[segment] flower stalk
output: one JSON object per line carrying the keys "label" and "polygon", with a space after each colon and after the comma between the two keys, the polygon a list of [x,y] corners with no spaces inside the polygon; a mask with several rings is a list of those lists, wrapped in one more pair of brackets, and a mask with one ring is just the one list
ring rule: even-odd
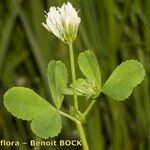
{"label": "flower stalk", "polygon": [[[65,43],[68,44],[69,48],[71,72],[73,87],[74,106],[74,108],[78,111],[76,112],[80,112],[78,109],[78,101],[75,84],[76,80],[75,64],[74,57],[73,42],[75,41],[77,34],[79,25],[81,20],[79,16],[78,17],[78,13],[69,2],[66,5],[65,3],[60,7],[51,7],[48,13],[46,11],[46,23],[42,23],[42,24],[48,31],[53,33],[54,35]],[[82,142],[83,149],[85,150],[89,150],[88,144],[86,139],[83,127],[80,119],[79,119],[74,116],[72,116],[61,111],[59,111],[60,114],[66,117],[75,122],[78,132]]]}
{"label": "flower stalk", "polygon": [[[74,101],[74,105],[77,110],[78,110],[78,101],[75,87],[76,75],[75,68],[74,55],[73,46],[71,42],[69,45],[70,60],[71,70],[72,77],[73,87]],[[85,150],[89,150],[88,144],[86,138],[83,127],[81,122],[79,121],[80,122],[75,122],[76,124],[77,129],[82,142],[83,149]]]}
{"label": "flower stalk", "polygon": [[69,45],[70,62],[71,68],[72,79],[73,85],[74,102],[74,105],[77,110],[78,108],[78,102],[77,95],[75,87],[76,75],[75,69],[74,56],[73,45],[71,42]]}

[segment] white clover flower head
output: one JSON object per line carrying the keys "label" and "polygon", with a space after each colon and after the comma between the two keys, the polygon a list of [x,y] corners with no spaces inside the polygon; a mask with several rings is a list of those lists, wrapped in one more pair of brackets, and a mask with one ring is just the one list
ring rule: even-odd
{"label": "white clover flower head", "polygon": [[69,1],[66,5],[65,3],[60,7],[50,7],[49,11],[50,12],[46,13],[46,23],[42,23],[42,24],[48,31],[53,33],[53,34],[64,42],[67,43],[73,42],[76,38],[76,37],[78,30],[79,25],[81,21],[80,16],[79,18],[78,13]]}

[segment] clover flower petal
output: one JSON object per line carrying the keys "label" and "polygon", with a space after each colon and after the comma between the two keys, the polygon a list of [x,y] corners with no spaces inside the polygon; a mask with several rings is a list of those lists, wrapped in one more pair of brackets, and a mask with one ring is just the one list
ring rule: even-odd
{"label": "clover flower petal", "polygon": [[53,33],[53,34],[64,42],[67,43],[73,42],[76,38],[76,37],[78,30],[79,25],[81,21],[80,17],[78,16],[78,12],[73,8],[72,4],[68,2],[66,5],[65,3],[60,7],[50,7],[49,11],[50,12],[46,13],[46,23],[42,23],[42,24],[48,31]]}

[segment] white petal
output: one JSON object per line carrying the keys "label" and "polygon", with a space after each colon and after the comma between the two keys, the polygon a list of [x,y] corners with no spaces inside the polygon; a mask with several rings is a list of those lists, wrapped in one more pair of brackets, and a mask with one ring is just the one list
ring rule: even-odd
{"label": "white petal", "polygon": [[48,13],[46,13],[46,24],[44,23],[42,23],[45,28],[49,31],[50,31],[56,36],[64,41],[68,41],[73,40],[74,37],[76,37],[77,30],[81,20],[79,16],[78,18],[78,13],[75,9],[69,1],[66,5],[65,2],[61,7],[57,7],[57,8],[53,6],[52,8],[51,6]]}
{"label": "white petal", "polygon": [[48,25],[43,22],[42,21],[42,25],[50,32],[51,32],[50,27],[49,29]]}

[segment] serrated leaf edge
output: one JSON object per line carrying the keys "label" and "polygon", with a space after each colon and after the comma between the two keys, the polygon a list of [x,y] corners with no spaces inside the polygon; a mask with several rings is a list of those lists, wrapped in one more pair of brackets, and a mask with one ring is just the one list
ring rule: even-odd
{"label": "serrated leaf edge", "polygon": [[[4,106],[6,109],[10,114],[18,119],[25,120],[23,121],[27,120],[25,121],[30,121],[34,119],[35,118],[27,119],[25,119],[17,116],[13,114],[9,108],[7,107],[6,103],[5,98],[9,90],[15,89],[18,88],[22,88],[30,90],[36,94],[41,98],[47,102],[47,104],[51,105],[52,106],[53,106],[53,109],[57,109],[56,108],[48,102],[46,100],[33,90],[27,87],[19,86],[15,86],[17,87],[13,87],[7,90],[4,95],[3,98],[4,96],[3,100]],[[35,117],[36,118],[40,115],[38,115]],[[44,114],[44,113],[43,112],[43,114]]]}
{"label": "serrated leaf edge", "polygon": [[[6,98],[8,91],[12,90],[10,89],[21,88],[19,87],[24,88],[28,89],[26,87],[16,86],[18,87],[13,87],[9,89],[5,92],[4,97],[3,95],[4,99],[3,97],[4,101],[3,99],[4,106],[6,109],[10,114],[18,119],[25,120],[29,121],[33,119],[24,119],[17,116],[13,114],[12,114],[11,110],[6,106],[5,96]],[[33,90],[32,89],[32,91],[33,91]]]}
{"label": "serrated leaf edge", "polygon": [[[83,71],[82,70],[80,66],[80,63],[79,63],[79,57],[84,54],[85,52],[89,52],[92,53],[92,55],[94,55],[94,57],[97,57],[94,54],[91,50],[86,50],[80,53],[78,57],[77,63],[78,62],[78,66],[79,66],[81,72],[82,72],[83,76],[85,76],[87,78],[86,75],[84,75]],[[97,86],[101,87],[101,83],[98,83],[98,80],[96,84],[98,84]],[[96,59],[98,65],[99,67],[98,61],[97,61],[97,58]],[[97,81],[97,78],[96,78]],[[96,74],[94,73],[94,74]],[[100,69],[100,68],[99,68]],[[94,75],[95,76],[95,75]]]}
{"label": "serrated leaf edge", "polygon": [[[55,64],[60,63],[64,66],[67,77],[66,76],[67,80],[67,85],[68,83],[68,71],[66,66],[63,62],[59,60],[54,60],[54,59],[50,61],[49,61],[47,69],[47,75],[48,81],[49,83],[48,72],[50,63],[56,62],[57,63]],[[56,106],[55,101],[53,98],[51,91],[50,85],[49,88],[54,104],[55,106],[55,108],[60,109],[60,108],[63,102],[64,97],[63,96],[62,102],[60,106],[58,106],[60,107]],[[63,92],[63,91],[59,94],[62,94],[64,96]],[[56,84],[56,83],[55,82],[55,84]]]}
{"label": "serrated leaf edge", "polygon": [[[60,132],[57,134],[53,136],[43,137],[42,137],[36,133],[34,129],[33,130],[32,121],[30,124],[31,129],[35,135],[36,135],[41,138],[48,139],[49,137],[52,138],[57,136],[61,133],[62,127],[62,123],[60,126]],[[59,111],[58,113],[60,114]],[[56,113],[56,112],[55,111],[55,113]],[[61,118],[61,115],[60,116]]]}
{"label": "serrated leaf edge", "polygon": [[[144,79],[145,75],[145,69],[144,71],[143,78],[140,83],[135,86],[134,85],[130,93],[127,97],[124,98],[126,99],[117,99],[112,96],[109,96],[108,94],[105,95],[108,95],[108,96],[113,98],[115,100],[120,101],[124,101],[130,97],[132,93],[132,92],[137,86],[141,84]],[[134,61],[138,63],[144,68],[143,64],[142,64],[137,60],[133,59],[129,59],[129,60],[124,61],[119,65],[117,66],[115,70],[117,69],[117,71],[119,67],[120,69],[120,65],[121,65],[128,61]],[[103,91],[104,88],[103,88],[107,82],[106,80],[106,83],[102,86],[102,93],[106,94],[104,93],[106,92]],[[112,72],[110,76],[111,76],[113,72]],[[108,78],[107,81],[109,78],[108,76]]]}

